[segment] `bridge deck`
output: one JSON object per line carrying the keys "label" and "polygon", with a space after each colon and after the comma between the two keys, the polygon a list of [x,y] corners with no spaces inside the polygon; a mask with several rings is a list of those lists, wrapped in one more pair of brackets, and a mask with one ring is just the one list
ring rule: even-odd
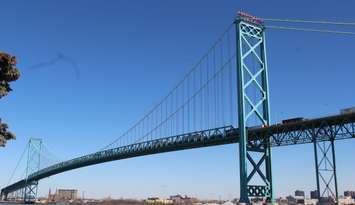
{"label": "bridge deck", "polygon": [[[24,179],[2,189],[0,195],[6,195],[24,187],[29,183],[60,173],[71,170],[83,167],[106,162],[123,159],[147,155],[189,149],[235,143],[239,140],[238,129],[229,126],[183,134],[144,142],[143,142],[101,151],[59,163],[40,170],[30,175],[27,180]],[[344,114],[284,124],[277,124],[267,127],[261,128],[252,128],[248,129],[249,141],[256,141],[270,137],[271,141],[271,146],[276,147],[297,144],[311,143],[315,141],[337,140],[351,138],[355,138],[355,112],[348,114]]]}

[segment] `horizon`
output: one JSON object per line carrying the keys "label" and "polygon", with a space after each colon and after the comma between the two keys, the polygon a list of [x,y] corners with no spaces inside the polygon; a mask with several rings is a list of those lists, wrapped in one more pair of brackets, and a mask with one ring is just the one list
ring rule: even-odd
{"label": "horizon", "polygon": [[[217,201],[221,200],[224,201],[228,201],[239,200],[239,197],[238,197],[231,199],[226,199],[220,198],[220,196],[217,197],[219,198],[213,198],[209,199],[205,198],[198,198],[194,196],[176,193],[174,194],[169,194],[168,196],[164,197],[158,196],[160,195],[155,195],[149,196],[145,198],[126,198],[122,196],[123,197],[112,197],[109,195],[98,198],[83,197],[85,198],[83,199],[90,200],[103,200],[107,199],[118,200],[145,200],[148,198],[153,197],[157,197],[165,199],[169,199],[172,195],[173,196],[179,195],[183,197],[185,196],[188,197],[197,198],[198,200],[205,201]],[[275,196],[275,199],[284,199],[289,196],[295,197],[295,191],[303,191],[301,190],[294,190],[294,192],[284,196]],[[310,197],[310,193],[305,192],[305,199],[313,199]],[[78,198],[82,199],[82,192],[79,191],[81,190],[77,190],[78,192]],[[43,195],[37,197],[39,198],[47,198],[48,196],[48,192],[47,195]],[[341,198],[345,198],[344,193],[340,193],[339,197]],[[353,191],[351,190],[344,190],[347,191]],[[61,189],[63,188],[58,188],[58,190]]]}

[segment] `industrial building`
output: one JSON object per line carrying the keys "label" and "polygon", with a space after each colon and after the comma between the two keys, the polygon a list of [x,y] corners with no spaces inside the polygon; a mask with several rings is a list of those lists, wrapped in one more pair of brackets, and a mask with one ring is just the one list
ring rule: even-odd
{"label": "industrial building", "polygon": [[74,189],[57,189],[55,193],[56,194],[51,194],[51,190],[49,190],[48,199],[48,201],[52,202],[61,201],[72,201],[78,199],[78,190]]}

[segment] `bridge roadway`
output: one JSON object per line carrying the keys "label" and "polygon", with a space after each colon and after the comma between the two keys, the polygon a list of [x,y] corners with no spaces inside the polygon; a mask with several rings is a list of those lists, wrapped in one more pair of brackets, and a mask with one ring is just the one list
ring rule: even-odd
{"label": "bridge roadway", "polygon": [[[39,180],[56,174],[75,169],[101,163],[141,156],[174,151],[228,144],[233,143],[237,143],[239,138],[237,129],[229,126],[199,131],[138,143],[97,152],[62,162],[56,164],[40,170],[28,176],[27,180],[24,179],[6,187],[1,190],[1,196],[5,197],[10,193],[25,187],[28,184],[39,181]],[[270,142],[272,147],[284,146],[309,143],[316,141],[339,140],[344,139],[355,138],[355,113],[349,113],[319,118],[284,124],[277,124],[262,128],[258,127],[248,128],[248,139],[250,143],[257,142],[263,142],[263,139],[270,137]]]}

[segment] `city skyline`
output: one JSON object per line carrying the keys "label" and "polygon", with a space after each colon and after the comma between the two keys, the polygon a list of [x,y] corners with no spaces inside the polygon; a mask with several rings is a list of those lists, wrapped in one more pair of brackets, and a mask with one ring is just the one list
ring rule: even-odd
{"label": "city skyline", "polygon": [[[175,196],[179,196],[189,198],[195,198],[199,200],[218,200],[229,201],[234,200],[239,198],[224,199],[221,195],[218,195],[218,198],[214,198],[207,199],[201,198],[197,198],[194,196],[190,195],[186,195],[178,193],[172,193],[167,195],[163,197],[159,195],[154,195],[148,196],[145,198],[128,198],[122,197],[124,196],[114,198],[109,195],[98,198],[95,198],[85,197],[86,192],[82,190],[73,189],[66,187],[67,188],[60,187],[62,188],[54,188],[56,189],[49,188],[49,189],[46,194],[44,194],[37,197],[40,198],[47,198],[54,195],[58,193],[58,191],[64,191],[62,190],[73,192],[75,192],[75,198],[80,199],[114,199],[112,200],[121,199],[126,199],[143,200],[155,197],[163,199],[167,199],[171,198]],[[316,192],[316,190],[312,190],[308,193],[302,190],[294,190],[294,191],[284,196],[276,196],[275,199],[285,199],[285,198],[290,196],[295,197],[300,196],[302,195],[297,195],[296,192],[303,192],[302,198],[307,199],[317,199],[316,196],[312,196],[312,192]],[[349,190],[347,190],[338,194],[340,198],[344,198],[348,197],[355,196],[355,191]]]}

